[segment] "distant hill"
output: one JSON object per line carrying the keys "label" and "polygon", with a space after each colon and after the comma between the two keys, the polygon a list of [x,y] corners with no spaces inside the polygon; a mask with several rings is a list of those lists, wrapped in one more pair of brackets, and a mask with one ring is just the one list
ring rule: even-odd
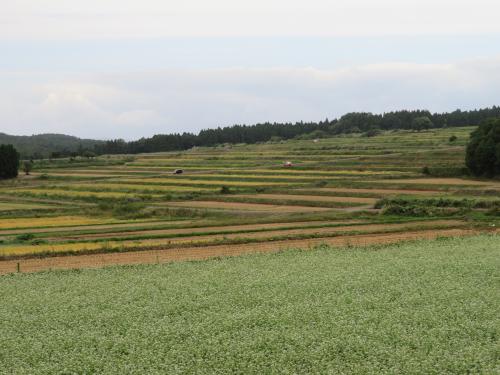
{"label": "distant hill", "polygon": [[12,144],[21,154],[21,158],[28,158],[32,157],[36,158],[47,157],[54,152],[61,152],[65,153],[72,152],[76,152],[80,150],[93,150],[96,145],[104,144],[104,141],[87,139],[82,139],[77,137],[59,134],[43,134],[27,136],[17,136],[0,133],[0,144]]}

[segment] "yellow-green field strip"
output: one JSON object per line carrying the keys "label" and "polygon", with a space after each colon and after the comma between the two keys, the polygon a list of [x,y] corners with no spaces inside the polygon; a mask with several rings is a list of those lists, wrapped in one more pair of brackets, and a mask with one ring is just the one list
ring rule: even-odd
{"label": "yellow-green field strip", "polygon": [[56,244],[20,245],[4,246],[0,247],[0,256],[9,257],[42,254],[73,253],[103,251],[124,251],[128,249],[153,248],[169,248],[182,246],[205,245],[210,245],[222,243],[238,243],[272,241],[287,239],[314,238],[359,234],[376,233],[388,233],[412,230],[421,230],[429,228],[436,229],[464,227],[465,223],[455,220],[438,220],[413,223],[381,224],[373,224],[349,226],[341,226],[311,229],[307,228],[284,230],[275,230],[263,232],[239,233],[232,234],[226,233],[222,235],[203,235],[172,237],[161,239],[131,240],[121,241],[111,241],[103,243],[95,242],[80,242]]}

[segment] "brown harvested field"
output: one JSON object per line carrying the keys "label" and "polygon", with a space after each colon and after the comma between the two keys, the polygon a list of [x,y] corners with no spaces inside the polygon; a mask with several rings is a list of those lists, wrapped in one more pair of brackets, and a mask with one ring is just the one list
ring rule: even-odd
{"label": "brown harvested field", "polygon": [[290,194],[238,194],[231,197],[250,198],[254,198],[284,200],[306,201],[317,202],[347,202],[369,204],[375,204],[378,199],[372,198],[350,197],[317,196],[308,195]]}
{"label": "brown harvested field", "polygon": [[302,189],[312,192],[316,191],[321,192],[344,193],[348,194],[350,193],[354,193],[388,195],[400,195],[402,194],[427,196],[432,195],[439,195],[444,193],[436,190],[422,190],[400,189],[381,189],[373,188],[375,189],[359,188],[317,188],[315,189]]}
{"label": "brown harvested field", "polygon": [[176,202],[168,203],[168,206],[175,207],[197,208],[206,209],[219,209],[243,211],[264,211],[287,212],[311,212],[332,210],[329,208],[320,207],[298,206],[277,205],[267,204],[245,203],[210,201],[185,201],[181,202]]}
{"label": "brown harvested field", "polygon": [[129,232],[110,232],[104,233],[63,236],[59,236],[51,238],[47,238],[47,240],[71,240],[96,239],[118,237],[124,237],[132,235],[158,235],[181,234],[211,232],[226,232],[248,230],[253,230],[257,231],[261,229],[278,228],[292,228],[297,227],[306,228],[312,226],[318,226],[337,223],[354,224],[361,222],[358,220],[348,220],[336,221],[332,220],[330,221],[318,221],[296,222],[282,222],[274,223],[252,224],[217,226],[211,226],[195,227],[171,229],[160,229],[144,230]]}
{"label": "brown harvested field", "polygon": [[293,248],[306,248],[323,244],[338,247],[350,245],[357,246],[363,246],[377,244],[388,244],[406,240],[429,239],[434,239],[438,237],[445,237],[466,236],[475,234],[479,232],[468,229],[442,229],[411,232],[382,234],[372,234],[301,240],[278,241],[266,243],[234,245],[222,245],[162,250],[140,251],[121,253],[114,253],[90,255],[66,256],[48,258],[7,261],[0,261],[0,274],[4,274],[16,272],[18,264],[21,272],[34,272],[46,270],[65,269],[94,268],[117,265],[164,263],[176,261],[196,260],[224,256],[232,256],[258,252],[273,252]]}
{"label": "brown harvested field", "polygon": [[368,181],[366,182],[388,183],[388,184],[393,183],[423,184],[430,185],[459,185],[467,186],[465,185],[474,186],[487,186],[496,187],[500,186],[500,182],[490,181],[484,181],[472,180],[457,178],[416,178],[412,179],[392,179],[384,180]]}

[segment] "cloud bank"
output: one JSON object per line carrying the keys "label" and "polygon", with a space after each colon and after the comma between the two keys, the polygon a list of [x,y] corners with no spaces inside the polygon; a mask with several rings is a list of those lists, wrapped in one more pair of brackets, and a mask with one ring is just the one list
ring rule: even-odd
{"label": "cloud bank", "polygon": [[497,18],[500,8],[498,0],[313,0],[306,1],[302,0],[185,0],[181,1],[147,0],[138,1],[134,0],[17,0],[4,2],[0,16],[0,39],[5,38],[21,39],[25,38],[44,39],[114,38],[177,36],[305,36],[400,35],[488,33],[499,32],[500,28]]}
{"label": "cloud bank", "polygon": [[143,73],[76,75],[59,76],[4,73],[0,77],[6,84],[0,93],[0,123],[4,132],[16,134],[33,134],[41,131],[63,133],[92,138],[118,138],[133,139],[158,133],[197,131],[206,128],[243,123],[249,124],[259,122],[314,120],[336,117],[350,111],[364,111],[381,112],[399,109],[425,108],[434,111],[449,111],[457,108],[466,109],[497,105],[500,97],[500,57],[449,64],[390,63],[363,65],[344,69],[324,70],[309,68],[229,69],[195,70],[169,70]]}

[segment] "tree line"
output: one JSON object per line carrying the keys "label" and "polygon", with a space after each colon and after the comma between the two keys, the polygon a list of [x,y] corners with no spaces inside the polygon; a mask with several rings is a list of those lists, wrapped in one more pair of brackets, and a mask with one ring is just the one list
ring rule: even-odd
{"label": "tree line", "polygon": [[93,151],[97,154],[129,154],[153,152],[186,150],[195,146],[212,146],[225,143],[245,143],[250,144],[275,140],[283,140],[307,136],[320,138],[326,136],[353,133],[365,133],[369,136],[383,130],[413,130],[417,131],[434,128],[469,126],[474,126],[489,118],[500,117],[500,107],[494,105],[493,107],[476,110],[466,111],[457,110],[449,113],[431,113],[425,110],[417,110],[411,111],[405,110],[376,114],[365,112],[348,113],[338,119],[315,122],[275,123],[266,122],[253,125],[234,125],[229,127],[201,130],[198,134],[188,133],[161,134],[150,137],[128,142],[121,139],[110,140],[103,143],[96,144]]}

